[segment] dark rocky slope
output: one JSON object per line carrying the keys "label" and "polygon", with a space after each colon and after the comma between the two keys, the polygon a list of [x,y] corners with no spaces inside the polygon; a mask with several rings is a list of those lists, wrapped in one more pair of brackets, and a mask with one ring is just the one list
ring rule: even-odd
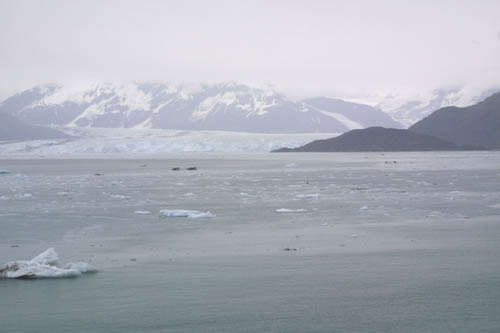
{"label": "dark rocky slope", "polygon": [[337,137],[323,140],[317,140],[295,149],[283,148],[274,152],[366,152],[389,151],[433,151],[462,150],[481,149],[478,147],[460,147],[454,144],[441,139],[427,135],[419,134],[408,130],[377,127],[373,127],[365,129],[353,130]]}

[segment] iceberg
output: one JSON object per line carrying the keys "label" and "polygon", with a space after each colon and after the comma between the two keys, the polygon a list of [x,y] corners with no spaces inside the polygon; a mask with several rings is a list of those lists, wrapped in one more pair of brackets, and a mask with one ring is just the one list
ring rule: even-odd
{"label": "iceberg", "polygon": [[50,248],[30,260],[21,260],[9,262],[3,265],[0,265],[0,278],[64,278],[77,277],[82,275],[82,273],[88,273],[97,272],[96,268],[84,262],[69,263],[62,267],[58,267],[59,259],[57,254],[53,248]]}
{"label": "iceberg", "polygon": [[5,174],[9,174],[9,171],[8,170],[4,170],[0,169],[0,175]]}
{"label": "iceberg", "polygon": [[176,217],[197,218],[211,218],[216,216],[208,211],[206,212],[202,212],[194,210],[160,210],[159,215],[159,217],[163,218],[172,217]]}

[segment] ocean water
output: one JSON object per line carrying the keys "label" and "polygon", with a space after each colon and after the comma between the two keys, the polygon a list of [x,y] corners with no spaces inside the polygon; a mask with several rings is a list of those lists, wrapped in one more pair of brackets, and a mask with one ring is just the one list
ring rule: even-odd
{"label": "ocean water", "polygon": [[[100,273],[69,279],[0,280],[0,332],[328,332],[345,331],[368,332],[496,332],[500,331],[500,152],[441,152],[435,153],[217,154],[91,155],[50,158],[25,156],[0,160],[0,168],[11,172],[0,176],[0,263],[31,258],[50,247],[55,248],[62,262],[85,261],[97,267]],[[210,211],[215,218],[159,218],[162,209]],[[170,170],[193,166],[198,170]],[[283,208],[292,212],[276,212]]]}

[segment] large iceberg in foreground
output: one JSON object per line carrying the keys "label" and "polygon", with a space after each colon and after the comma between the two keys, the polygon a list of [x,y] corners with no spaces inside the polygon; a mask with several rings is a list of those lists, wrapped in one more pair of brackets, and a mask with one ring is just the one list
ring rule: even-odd
{"label": "large iceberg in foreground", "polygon": [[57,254],[53,248],[50,248],[30,260],[22,260],[9,262],[3,265],[0,265],[0,278],[62,278],[75,277],[79,276],[83,273],[88,273],[97,272],[97,269],[90,265],[83,262],[69,263],[62,267],[58,266],[59,259]]}
{"label": "large iceberg in foreground", "polygon": [[206,212],[202,212],[194,210],[160,210],[159,215],[159,217],[163,218],[170,217],[177,217],[198,218],[209,218],[214,217],[216,216],[208,211]]}

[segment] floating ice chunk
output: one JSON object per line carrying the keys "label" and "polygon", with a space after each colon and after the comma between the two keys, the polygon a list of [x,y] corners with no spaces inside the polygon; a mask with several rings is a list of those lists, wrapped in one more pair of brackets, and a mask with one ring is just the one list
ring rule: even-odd
{"label": "floating ice chunk", "polygon": [[143,215],[152,213],[149,211],[137,210],[133,212],[135,213],[133,214],[138,214]]}
{"label": "floating ice chunk", "polygon": [[299,194],[295,196],[298,198],[309,198],[318,199],[320,195],[319,193],[314,193],[316,194]]}
{"label": "floating ice chunk", "polygon": [[57,254],[53,248],[50,248],[30,260],[30,262],[38,264],[55,265],[59,264],[58,263],[59,259]]}
{"label": "floating ice chunk", "polygon": [[368,206],[363,206],[359,209],[362,210],[368,210]]}
{"label": "floating ice chunk", "polygon": [[42,264],[36,264],[29,261],[13,261],[15,262],[10,262],[0,267],[0,277],[3,278],[57,278],[74,277],[82,275],[78,270],[72,269],[67,269],[61,268],[54,266]]}
{"label": "floating ice chunk", "polygon": [[196,196],[195,195],[195,194],[190,192],[183,195],[186,197]]}
{"label": "floating ice chunk", "polygon": [[216,216],[208,211],[206,212],[202,212],[194,210],[160,210],[159,215],[159,217],[163,218],[172,217],[177,217],[198,218],[211,218]]}
{"label": "floating ice chunk", "polygon": [[9,171],[8,170],[0,169],[0,175],[5,174],[9,174]]}
{"label": "floating ice chunk", "polygon": [[93,266],[87,263],[83,262],[77,262],[73,263],[68,263],[62,267],[65,269],[74,270],[76,270],[82,273],[96,273],[98,270]]}
{"label": "floating ice chunk", "polygon": [[21,199],[32,198],[33,196],[33,195],[29,193],[21,194],[20,195],[19,193],[15,195],[15,197]]}
{"label": "floating ice chunk", "polygon": [[52,247],[30,260],[13,261],[0,266],[0,278],[62,278],[75,277],[79,276],[83,273],[92,272],[98,272],[95,268],[88,264],[83,262],[73,263],[69,263],[62,268],[57,266],[59,260],[57,254]]}
{"label": "floating ice chunk", "polygon": [[120,199],[129,199],[132,197],[118,194],[115,195],[111,195],[112,197]]}
{"label": "floating ice chunk", "polygon": [[293,163],[289,163],[284,166],[287,168],[292,168],[297,167],[297,164],[292,162]]}
{"label": "floating ice chunk", "polygon": [[281,208],[274,210],[278,213],[298,213],[307,212],[307,210],[305,209],[293,209]]}

